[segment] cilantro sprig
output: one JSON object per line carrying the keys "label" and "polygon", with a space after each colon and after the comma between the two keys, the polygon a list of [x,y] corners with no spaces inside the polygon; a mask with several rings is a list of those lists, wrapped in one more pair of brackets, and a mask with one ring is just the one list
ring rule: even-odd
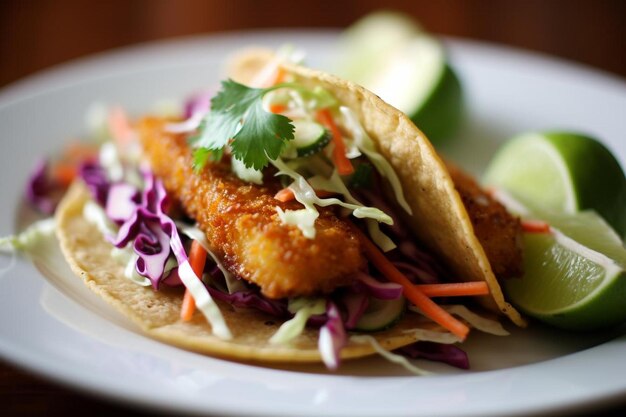
{"label": "cilantro sprig", "polygon": [[294,138],[294,126],[287,117],[265,111],[262,106],[262,99],[265,94],[271,91],[286,86],[281,84],[266,88],[252,88],[229,79],[222,82],[222,87],[218,94],[211,99],[211,109],[199,129],[199,134],[190,140],[197,149],[194,154],[194,166],[198,169],[203,167],[209,159],[220,159],[225,147],[230,144],[233,157],[242,161],[247,168],[261,169],[268,165],[270,159],[274,160],[279,157],[287,142]]}

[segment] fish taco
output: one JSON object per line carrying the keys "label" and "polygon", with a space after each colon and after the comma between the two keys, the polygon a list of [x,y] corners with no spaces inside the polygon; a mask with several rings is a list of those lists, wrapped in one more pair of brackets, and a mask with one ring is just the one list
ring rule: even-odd
{"label": "fish taco", "polygon": [[[471,327],[497,334],[506,333],[497,321],[484,317],[496,313],[522,326],[526,323],[504,299],[494,271],[502,278],[520,273],[519,222],[461,171],[445,163],[411,120],[364,88],[333,76],[292,63],[286,58],[256,49],[238,55],[230,62],[230,77],[216,95],[194,97],[181,117],[148,116],[139,119],[101,148],[98,159],[81,165],[80,180],[74,183],[56,210],[57,234],[68,263],[87,285],[155,338],[182,347],[230,359],[263,362],[322,362],[335,369],[340,360],[410,348],[424,341],[448,346],[465,339]],[[413,356],[429,356],[417,349]]]}

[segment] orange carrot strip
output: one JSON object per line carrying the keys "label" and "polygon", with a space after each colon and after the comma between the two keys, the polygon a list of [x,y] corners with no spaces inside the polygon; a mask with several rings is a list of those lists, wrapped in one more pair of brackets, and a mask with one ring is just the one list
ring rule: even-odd
{"label": "orange carrot strip", "polygon": [[[196,239],[192,243],[189,258],[190,265],[197,276],[201,277],[205,266],[207,254],[203,247],[199,243]],[[186,290],[184,295],[183,302],[181,309],[181,319],[184,321],[190,321],[195,310],[195,301],[189,290]]]}
{"label": "orange carrot strip", "polygon": [[271,85],[274,85],[279,84],[285,81],[286,77],[286,71],[280,66],[278,66],[275,72],[275,76]]}
{"label": "orange carrot strip", "polygon": [[274,198],[282,202],[287,202],[292,200],[296,197],[295,196],[292,190],[288,188],[284,188],[279,191],[275,194]]}
{"label": "orange carrot strip", "polygon": [[76,177],[78,173],[78,166],[74,163],[64,163],[60,162],[53,165],[52,170],[52,178],[59,184],[64,187],[68,187],[72,183]]}
{"label": "orange carrot strip", "polygon": [[269,108],[270,112],[277,114],[282,113],[287,109],[287,106],[286,106],[282,104],[271,104]]}
{"label": "orange carrot strip", "polygon": [[403,275],[368,238],[364,235],[362,231],[355,226],[352,227],[356,233],[364,249],[366,255],[375,267],[386,277],[391,281],[402,285],[404,296],[419,308],[424,315],[451,332],[462,340],[466,338],[469,332],[469,328],[463,323],[459,321],[429,298],[416,286]]}
{"label": "orange carrot strip", "polygon": [[[277,192],[274,198],[282,202],[287,202],[295,199],[295,196],[293,192],[290,188],[284,188]],[[316,195],[321,198],[327,198],[336,195],[337,193],[331,191],[323,190],[315,190]]]}
{"label": "orange carrot strip", "polygon": [[340,175],[349,175],[354,172],[354,168],[351,162],[346,156],[346,147],[341,133],[338,127],[335,123],[328,109],[323,109],[317,112],[317,117],[321,124],[331,131],[332,139],[334,145],[333,158],[335,164]]}
{"label": "orange carrot strip", "polygon": [[448,283],[438,284],[421,284],[416,286],[422,293],[428,297],[466,296],[485,295],[489,295],[489,289],[486,282],[480,281],[476,282]]}
{"label": "orange carrot strip", "polygon": [[262,69],[255,77],[251,82],[251,86],[258,88],[265,88],[273,86],[282,82],[286,79],[286,72],[279,64],[275,62],[271,62]]}
{"label": "orange carrot strip", "polygon": [[107,122],[108,122],[108,126],[113,138],[117,143],[119,145],[126,145],[132,138],[132,128],[129,120],[124,110],[120,107],[114,107],[109,111]]}
{"label": "orange carrot strip", "polygon": [[180,316],[182,321],[190,321],[195,311],[195,302],[192,295],[190,291],[186,290],[185,291],[181,308],[181,312]]}
{"label": "orange carrot strip", "polygon": [[521,220],[522,231],[529,233],[550,233],[550,225],[544,221],[538,220]]}
{"label": "orange carrot strip", "polygon": [[93,145],[80,142],[76,141],[72,142],[65,146],[63,153],[63,158],[73,162],[80,162],[88,160],[94,160],[97,155],[97,147]]}

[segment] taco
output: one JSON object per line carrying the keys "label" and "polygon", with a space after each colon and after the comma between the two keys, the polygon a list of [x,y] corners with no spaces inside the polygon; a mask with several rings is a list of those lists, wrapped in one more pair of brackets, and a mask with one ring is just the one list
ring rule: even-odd
{"label": "taco", "polygon": [[[451,281],[485,282],[490,294],[476,297],[481,305],[523,326],[525,321],[504,299],[492,267],[475,230],[484,230],[485,240],[504,238],[495,248],[509,247],[513,257],[492,255],[503,275],[519,269],[518,222],[462,173],[451,167],[458,185],[430,143],[406,116],[360,86],[292,63],[263,51],[252,51],[234,58],[229,72],[235,80],[224,81],[221,92],[212,98],[210,111],[196,99],[183,120],[147,116],[133,125],[137,141],[129,138],[102,147],[100,162],[83,165],[80,180],[71,187],[56,211],[57,235],[69,264],[85,283],[155,338],[182,347],[230,359],[266,362],[323,362],[332,369],[343,359],[394,350],[421,340],[450,343],[464,339],[470,326],[502,334],[500,325],[481,318],[461,306],[443,308],[434,303],[417,284]],[[184,297],[194,299],[197,307],[192,317],[180,318]],[[188,258],[200,247],[210,256],[203,266]],[[404,297],[423,300],[420,309],[409,308]],[[389,268],[404,278],[389,283]],[[464,205],[478,202],[469,214]],[[255,89],[244,84],[261,84],[269,86]]]}

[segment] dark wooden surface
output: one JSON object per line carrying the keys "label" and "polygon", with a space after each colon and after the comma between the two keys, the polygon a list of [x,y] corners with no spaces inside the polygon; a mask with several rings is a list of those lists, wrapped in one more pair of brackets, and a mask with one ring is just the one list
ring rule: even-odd
{"label": "dark wooden surface", "polygon": [[[0,87],[47,67],[81,56],[131,44],[177,36],[256,28],[283,27],[345,27],[359,17],[382,6],[407,12],[417,18],[430,32],[504,44],[550,54],[599,68],[626,78],[626,1],[614,0],[588,1],[564,0],[468,0],[464,1],[398,0],[377,1],[367,0],[295,2],[291,1],[227,0],[0,0]],[[99,400],[32,375],[0,361],[0,414],[6,416],[87,414],[92,415],[149,415],[145,412]]]}
{"label": "dark wooden surface", "polygon": [[432,32],[500,43],[556,55],[626,76],[626,2],[619,0],[467,0],[463,1],[395,0],[378,1],[368,0],[325,0],[296,2],[292,0],[179,0],[0,0],[0,86],[48,66],[91,53],[135,43],[176,36],[255,28],[282,27],[344,27],[366,13],[384,6],[404,11],[416,17]]}
{"label": "dark wooden surface", "polygon": [[92,417],[119,416],[131,415],[138,417],[146,416],[154,414],[147,411],[142,411],[123,404],[117,404],[94,397],[60,385],[29,373],[6,363],[0,362],[0,415],[5,416],[60,416],[67,417],[77,415],[83,415]]}

